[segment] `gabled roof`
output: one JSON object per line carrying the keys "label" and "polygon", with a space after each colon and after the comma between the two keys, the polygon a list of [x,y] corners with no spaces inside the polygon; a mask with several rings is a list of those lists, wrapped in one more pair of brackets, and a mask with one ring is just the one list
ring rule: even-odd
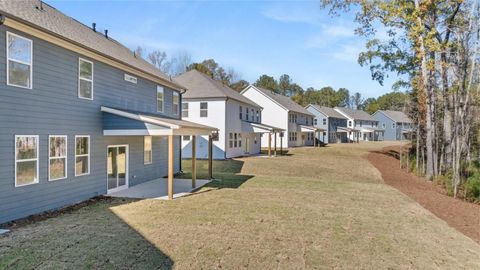
{"label": "gabled roof", "polygon": [[347,119],[346,117],[336,111],[332,108],[318,105],[314,104],[310,104],[306,107],[312,107],[318,111],[322,113],[328,117],[342,119]]}
{"label": "gabled roof", "polygon": [[384,110],[379,110],[373,114],[379,113],[379,112],[384,114],[385,115],[389,118],[396,122],[407,123],[412,123],[411,119],[404,113],[400,111]]}
{"label": "gabled roof", "polygon": [[214,98],[228,98],[259,108],[263,108],[251,100],[232,89],[213,79],[207,75],[203,73],[196,70],[192,70],[178,76],[174,78],[174,81],[188,88],[188,90],[183,96],[184,99],[191,99]]}
{"label": "gabled roof", "polygon": [[246,89],[242,91],[242,93],[249,89],[249,88],[253,88],[262,93],[269,98],[287,110],[299,113],[313,116],[313,114],[294,101],[289,97],[279,94],[267,89],[252,85],[251,85],[246,88]]}
{"label": "gabled roof", "polygon": [[135,57],[132,51],[117,41],[110,37],[106,38],[103,33],[93,31],[91,28],[64,14],[53,7],[43,2],[42,5],[43,9],[40,8],[40,1],[36,0],[24,0],[18,1],[4,0],[0,0],[0,12],[1,14],[19,21],[37,29],[63,39],[69,42],[131,67],[135,69],[148,74],[168,83],[172,87],[178,90],[183,89],[183,87],[172,82],[168,76],[140,57]]}
{"label": "gabled roof", "polygon": [[349,117],[355,120],[378,121],[366,112],[362,110],[358,110],[342,107],[335,107],[336,110],[338,110],[342,112]]}

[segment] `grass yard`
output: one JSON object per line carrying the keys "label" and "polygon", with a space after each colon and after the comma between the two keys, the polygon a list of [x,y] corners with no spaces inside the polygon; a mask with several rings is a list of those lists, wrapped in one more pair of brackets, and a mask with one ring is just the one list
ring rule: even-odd
{"label": "grass yard", "polygon": [[[106,199],[58,216],[14,229],[12,233],[0,238],[0,268],[26,268],[49,269],[53,268],[158,269],[326,269],[480,269],[480,245],[454,229],[399,191],[383,183],[380,173],[363,157],[371,150],[378,150],[391,143],[374,142],[357,144],[340,144],[322,148],[301,148],[290,150],[288,155],[274,158],[256,157],[214,162],[214,176],[223,181],[211,183],[197,194],[172,201]],[[200,161],[198,178],[206,177],[206,162]],[[191,161],[183,161],[184,170],[188,170]]]}

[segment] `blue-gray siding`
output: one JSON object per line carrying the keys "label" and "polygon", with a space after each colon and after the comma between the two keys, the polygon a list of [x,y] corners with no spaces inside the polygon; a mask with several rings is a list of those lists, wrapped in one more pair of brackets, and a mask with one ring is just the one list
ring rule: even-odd
{"label": "blue-gray siding", "polygon": [[[337,127],[347,127],[347,120],[345,119],[337,118],[333,117],[329,117],[311,106],[306,109],[315,115],[314,121],[314,127],[325,129],[325,134],[322,133],[316,137],[321,141],[325,143],[337,143],[337,138],[341,142],[346,142],[346,137],[345,133],[336,133]],[[323,119],[327,120],[326,121],[326,125],[323,124]],[[316,119],[316,125],[315,123]]]}
{"label": "blue-gray siding", "polygon": [[[384,140],[402,140],[407,139],[405,135],[406,134],[402,134],[402,129],[406,128],[406,129],[410,128],[410,124],[406,123],[395,122],[395,121],[388,117],[383,113],[383,112],[379,111],[372,116],[379,122],[378,126],[383,129],[385,129],[385,135]],[[394,126],[392,125],[395,124]]]}
{"label": "blue-gray siding", "polygon": [[[25,89],[6,85],[6,26],[0,26],[0,211],[0,223],[48,210],[79,202],[94,196],[106,193],[106,154],[108,145],[129,144],[129,168],[130,186],[167,175],[167,146],[165,137],[153,137],[153,165],[143,165],[143,137],[103,137],[101,105],[125,109],[156,113],[156,83],[138,77],[138,85],[124,81],[124,72],[94,60],[94,101],[78,99],[78,57],[88,58],[17,31],[9,29],[7,30],[33,40],[33,90]],[[14,135],[39,135],[39,183],[27,186],[15,188]],[[63,180],[48,182],[48,135],[68,135],[68,178]],[[91,152],[90,175],[74,177],[74,145],[75,135],[91,135]],[[165,115],[172,116],[172,90],[165,88]],[[175,141],[175,170],[179,171],[179,137]]]}

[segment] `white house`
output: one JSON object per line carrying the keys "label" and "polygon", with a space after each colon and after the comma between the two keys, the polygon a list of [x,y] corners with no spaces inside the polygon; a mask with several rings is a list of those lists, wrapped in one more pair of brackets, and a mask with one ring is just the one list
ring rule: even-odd
{"label": "white house", "polygon": [[[261,134],[266,133],[272,133],[279,130],[275,128],[261,124],[262,114],[262,107],[234,90],[211,78],[207,75],[196,70],[191,70],[175,78],[174,81],[189,89],[183,96],[182,103],[182,119],[197,123],[215,127],[219,130],[218,135],[213,142],[213,159],[222,159],[251,155],[260,153],[261,147],[260,142]],[[208,137],[204,136],[197,136],[196,148],[198,158],[208,158]],[[191,158],[191,136],[182,136],[182,158]]]}
{"label": "white house", "polygon": [[[241,92],[242,95],[254,101],[258,104],[263,107],[262,116],[262,124],[278,127],[285,130],[285,133],[275,133],[273,139],[273,143],[284,148],[302,146],[313,146],[315,134],[320,129],[313,127],[313,121],[314,115],[288,97],[260,87],[250,85]],[[270,141],[269,136],[262,136],[262,147],[268,147]]]}
{"label": "white house", "polygon": [[383,140],[384,134],[384,129],[378,127],[378,120],[377,120],[365,111],[352,109],[343,107],[335,107],[334,109],[343,116],[347,118],[347,123],[348,139],[355,141],[359,140],[370,141],[374,141]]}

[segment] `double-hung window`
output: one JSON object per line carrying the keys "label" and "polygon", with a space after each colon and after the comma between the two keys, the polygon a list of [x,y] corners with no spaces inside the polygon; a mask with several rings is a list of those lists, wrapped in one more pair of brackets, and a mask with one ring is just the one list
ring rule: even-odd
{"label": "double-hung window", "polygon": [[79,59],[79,79],[78,94],[79,98],[93,100],[93,62],[80,58]]}
{"label": "double-hung window", "polygon": [[259,110],[257,110],[256,113],[256,122],[259,123],[260,123],[260,117]]}
{"label": "double-hung window", "polygon": [[255,118],[254,110],[255,109],[251,109],[251,121],[254,122],[254,116]]}
{"label": "double-hung window", "polygon": [[38,183],[39,179],[38,180],[39,162],[38,164],[39,137],[35,135],[23,135],[21,136],[15,136],[15,187],[22,186]]}
{"label": "double-hung window", "polygon": [[90,137],[88,136],[76,136],[75,139],[75,176],[89,175],[90,171]]}
{"label": "double-hung window", "polygon": [[174,91],[173,94],[173,101],[172,112],[174,115],[178,115],[179,113],[179,104],[180,100],[179,93]]}
{"label": "double-hung window", "polygon": [[164,88],[160,86],[157,86],[157,112],[163,112],[164,110]]}
{"label": "double-hung window", "polygon": [[201,102],[200,105],[200,117],[208,117],[208,103],[206,102]]}
{"label": "double-hung window", "polygon": [[323,125],[326,125],[327,123],[327,119],[325,118],[323,118]]}
{"label": "double-hung window", "polygon": [[242,106],[239,106],[239,119],[242,120],[243,118],[243,110]]}
{"label": "double-hung window", "polygon": [[150,164],[152,164],[152,158],[153,160],[152,153],[152,136],[145,136],[144,139],[144,163],[145,165]]}
{"label": "double-hung window", "polygon": [[249,109],[248,108],[244,108],[246,109],[246,120],[249,121]]}
{"label": "double-hung window", "polygon": [[49,181],[59,180],[67,178],[67,136],[61,136],[53,135],[49,137]]}
{"label": "double-hung window", "polygon": [[23,37],[9,32],[7,32],[7,49],[6,47],[7,55],[7,85],[25,88],[32,89],[32,40]]}
{"label": "double-hung window", "polygon": [[233,148],[233,133],[229,133],[229,148]]}
{"label": "double-hung window", "polygon": [[182,103],[182,118],[188,118],[189,116],[189,103]]}

